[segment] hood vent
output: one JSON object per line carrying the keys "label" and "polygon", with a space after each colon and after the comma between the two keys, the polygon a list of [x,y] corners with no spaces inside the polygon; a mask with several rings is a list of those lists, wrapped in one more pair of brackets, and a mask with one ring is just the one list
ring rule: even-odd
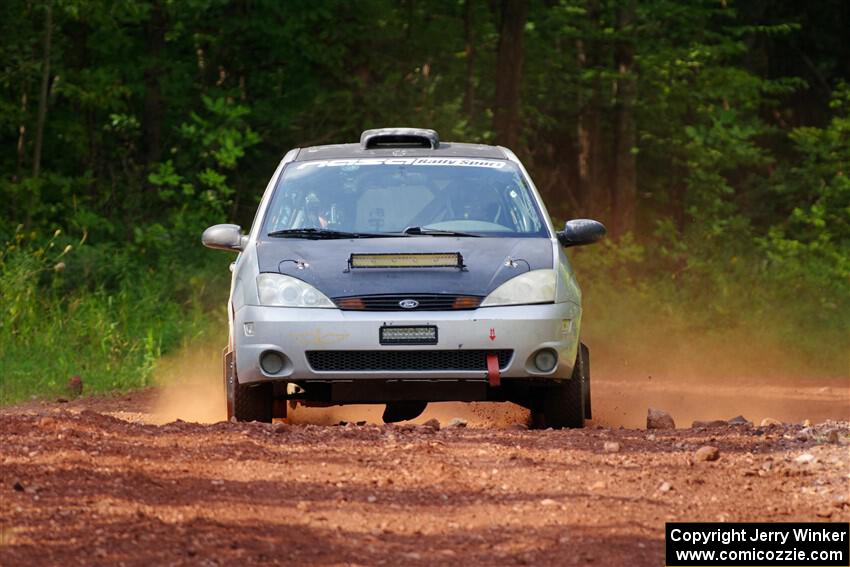
{"label": "hood vent", "polygon": [[408,128],[382,128],[366,130],[361,135],[360,144],[363,149],[420,148],[437,149],[440,145],[438,132],[430,129]]}

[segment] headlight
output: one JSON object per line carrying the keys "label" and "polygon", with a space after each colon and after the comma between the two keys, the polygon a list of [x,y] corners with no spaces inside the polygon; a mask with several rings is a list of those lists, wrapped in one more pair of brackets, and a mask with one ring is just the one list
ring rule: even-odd
{"label": "headlight", "polygon": [[555,299],[556,275],[553,269],[540,269],[524,273],[509,280],[501,285],[486,297],[480,307],[544,303],[552,303]]}
{"label": "headlight", "polygon": [[299,279],[281,274],[267,273],[262,273],[257,276],[257,285],[260,304],[270,306],[325,308],[334,308],[335,306],[325,295],[312,286]]}

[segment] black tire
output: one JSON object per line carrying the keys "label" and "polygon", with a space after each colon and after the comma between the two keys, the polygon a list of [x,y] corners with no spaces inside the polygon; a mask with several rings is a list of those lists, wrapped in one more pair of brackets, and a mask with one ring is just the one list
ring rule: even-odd
{"label": "black tire", "polygon": [[587,385],[589,380],[589,353],[585,345],[580,345],[571,379],[554,384],[542,392],[537,406],[539,410],[532,416],[534,425],[556,429],[567,428],[583,428],[589,401],[589,394]]}
{"label": "black tire", "polygon": [[272,385],[268,383],[261,383],[254,385],[239,385],[236,374],[233,353],[226,353],[224,361],[225,370],[224,374],[227,403],[227,414],[228,420],[234,419],[239,422],[249,422],[253,421],[271,423],[273,416],[273,406]]}

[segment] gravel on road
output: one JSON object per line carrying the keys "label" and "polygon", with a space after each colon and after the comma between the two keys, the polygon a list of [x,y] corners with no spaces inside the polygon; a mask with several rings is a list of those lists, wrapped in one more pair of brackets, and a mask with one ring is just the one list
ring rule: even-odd
{"label": "gravel on road", "polygon": [[601,427],[571,430],[416,425],[206,424],[179,422],[158,425],[109,416],[100,402],[89,405],[47,404],[0,413],[0,565],[436,565],[663,565],[664,523],[672,521],[850,521],[850,430],[847,422],[829,422],[804,429],[801,425],[729,425],[652,431]]}

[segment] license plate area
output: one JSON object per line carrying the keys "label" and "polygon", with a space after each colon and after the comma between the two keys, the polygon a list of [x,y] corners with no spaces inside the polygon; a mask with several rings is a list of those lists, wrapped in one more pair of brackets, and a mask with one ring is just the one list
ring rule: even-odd
{"label": "license plate area", "polygon": [[394,325],[385,325],[380,328],[379,335],[379,341],[381,345],[436,345],[438,342],[438,334],[437,327],[433,325],[398,326]]}

